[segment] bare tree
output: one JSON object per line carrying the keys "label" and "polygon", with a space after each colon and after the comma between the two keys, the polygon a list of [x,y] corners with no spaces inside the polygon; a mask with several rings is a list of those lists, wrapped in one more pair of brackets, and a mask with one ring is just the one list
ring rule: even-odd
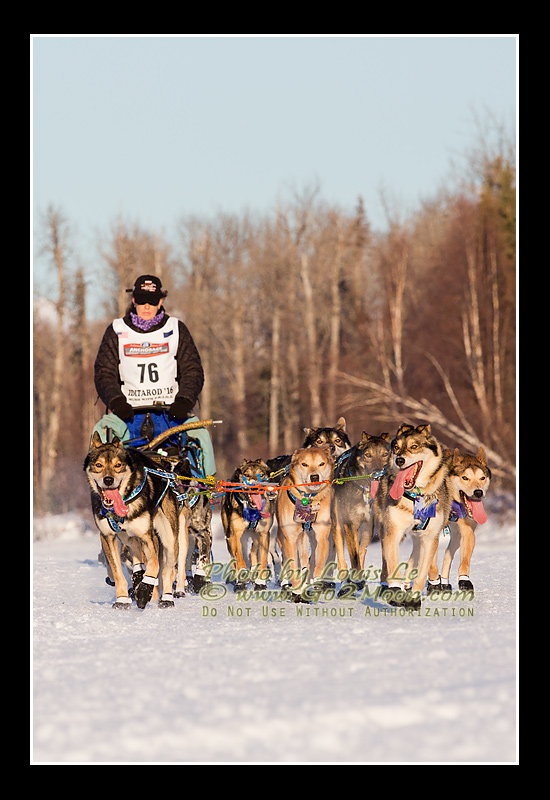
{"label": "bare tree", "polygon": [[96,420],[96,414],[94,406],[94,394],[89,390],[92,384],[93,356],[91,349],[90,332],[87,314],[86,295],[86,283],[82,266],[78,266],[75,276],[74,299],[73,345],[76,370],[76,398],[78,405],[78,417],[79,427],[77,439],[83,451],[88,446],[92,428]]}
{"label": "bare tree", "polygon": [[[495,468],[495,473],[508,478],[515,478],[515,465],[496,451],[488,443],[481,441],[469,424],[464,428],[452,421],[433,403],[426,398],[417,399],[409,395],[398,394],[384,386],[373,381],[342,373],[341,377],[351,385],[368,391],[369,395],[375,399],[381,408],[399,404],[409,414],[410,418],[417,422],[428,421],[439,428],[453,440],[466,448],[477,449],[481,443],[484,447],[489,459]],[[362,403],[364,394],[354,397],[349,395],[347,401],[349,407]],[[381,411],[380,418],[394,423],[401,418],[391,413],[385,414]]]}
{"label": "bare tree", "polygon": [[62,409],[62,392],[65,374],[66,350],[64,333],[66,314],[66,294],[68,238],[69,231],[67,223],[59,211],[50,206],[46,213],[44,221],[46,240],[41,252],[50,258],[56,271],[58,290],[58,299],[55,305],[56,317],[56,332],[53,344],[54,356],[52,373],[41,377],[38,383],[38,398],[45,424],[39,445],[40,449],[40,466],[39,496],[42,506],[47,506],[58,454],[58,446]]}
{"label": "bare tree", "polygon": [[125,314],[130,302],[131,297],[127,290],[132,288],[135,279],[141,274],[154,274],[163,280],[172,274],[171,247],[165,243],[160,235],[143,230],[138,224],[130,225],[119,219],[111,228],[111,239],[100,242],[99,251],[108,268],[108,278],[113,314],[120,316]]}
{"label": "bare tree", "polygon": [[330,297],[329,316],[330,324],[328,362],[326,386],[326,412],[329,420],[336,420],[338,416],[336,404],[337,380],[341,350],[342,303],[341,290],[340,286],[345,255],[346,245],[344,230],[344,223],[341,217],[337,216],[334,222],[336,229],[336,235],[335,250],[329,254],[330,262],[329,282],[330,288]]}

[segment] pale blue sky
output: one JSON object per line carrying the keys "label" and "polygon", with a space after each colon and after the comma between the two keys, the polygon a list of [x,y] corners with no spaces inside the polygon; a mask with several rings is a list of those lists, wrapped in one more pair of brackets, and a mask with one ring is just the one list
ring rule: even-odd
{"label": "pale blue sky", "polygon": [[83,262],[94,257],[91,244],[97,230],[106,232],[118,216],[172,237],[178,220],[186,215],[215,216],[217,212],[270,212],[279,198],[317,182],[322,198],[348,211],[362,195],[368,218],[376,229],[385,224],[379,196],[382,188],[405,209],[417,208],[421,198],[433,196],[449,174],[450,161],[475,144],[474,115],[489,112],[515,129],[517,35],[322,35],[182,36],[36,35],[32,38],[33,86],[33,209],[35,230],[40,213],[51,204],[61,209],[80,237]]}

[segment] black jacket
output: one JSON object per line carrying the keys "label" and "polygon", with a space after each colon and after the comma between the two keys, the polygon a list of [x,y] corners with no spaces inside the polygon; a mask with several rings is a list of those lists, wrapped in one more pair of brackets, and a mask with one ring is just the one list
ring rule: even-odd
{"label": "black jacket", "polygon": [[[185,399],[191,402],[191,409],[195,404],[204,384],[204,375],[200,356],[188,328],[178,319],[179,331],[179,340],[176,358],[177,364],[177,378],[179,389],[176,397]],[[96,357],[94,368],[94,380],[96,389],[100,398],[108,409],[114,398],[123,396],[119,370],[119,360],[118,337],[110,324],[105,332]],[[160,323],[150,330],[155,331],[162,329],[170,317],[165,313]],[[129,312],[124,318],[124,322],[133,330],[142,332],[133,324]]]}

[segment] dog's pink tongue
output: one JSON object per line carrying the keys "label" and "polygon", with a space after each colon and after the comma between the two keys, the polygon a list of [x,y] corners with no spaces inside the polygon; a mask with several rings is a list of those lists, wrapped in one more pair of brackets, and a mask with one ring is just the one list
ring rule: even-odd
{"label": "dog's pink tongue", "polygon": [[122,498],[118,489],[113,489],[107,490],[107,488],[104,492],[107,498],[111,500],[113,503],[115,513],[119,516],[124,516],[128,513],[129,509],[124,503]]}
{"label": "dog's pink tongue", "polygon": [[390,491],[390,496],[396,500],[403,496],[405,489],[405,482],[414,476],[416,465],[414,464],[409,467],[400,471],[397,475]]}
{"label": "dog's pink tongue", "polygon": [[379,481],[375,479],[371,479],[370,489],[371,497],[374,499],[378,489],[379,483]]}
{"label": "dog's pink tongue", "polygon": [[483,524],[488,520],[488,516],[481,501],[471,501],[472,515],[475,521],[479,524]]}
{"label": "dog's pink tongue", "polygon": [[262,511],[262,495],[256,493],[254,494],[250,494],[249,497],[250,501],[256,508],[259,511],[262,518],[266,518],[270,515]]}

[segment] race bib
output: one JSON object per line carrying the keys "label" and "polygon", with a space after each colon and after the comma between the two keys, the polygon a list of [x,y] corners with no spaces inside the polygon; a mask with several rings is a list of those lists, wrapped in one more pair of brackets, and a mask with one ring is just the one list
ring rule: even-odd
{"label": "race bib", "polygon": [[124,323],[122,319],[115,320],[112,325],[118,337],[119,359],[119,368],[122,392],[131,406],[136,407],[151,405],[157,402],[169,405],[174,401],[178,391],[176,358],[179,335],[179,326],[176,318],[170,318],[162,328],[153,332],[135,331]]}

